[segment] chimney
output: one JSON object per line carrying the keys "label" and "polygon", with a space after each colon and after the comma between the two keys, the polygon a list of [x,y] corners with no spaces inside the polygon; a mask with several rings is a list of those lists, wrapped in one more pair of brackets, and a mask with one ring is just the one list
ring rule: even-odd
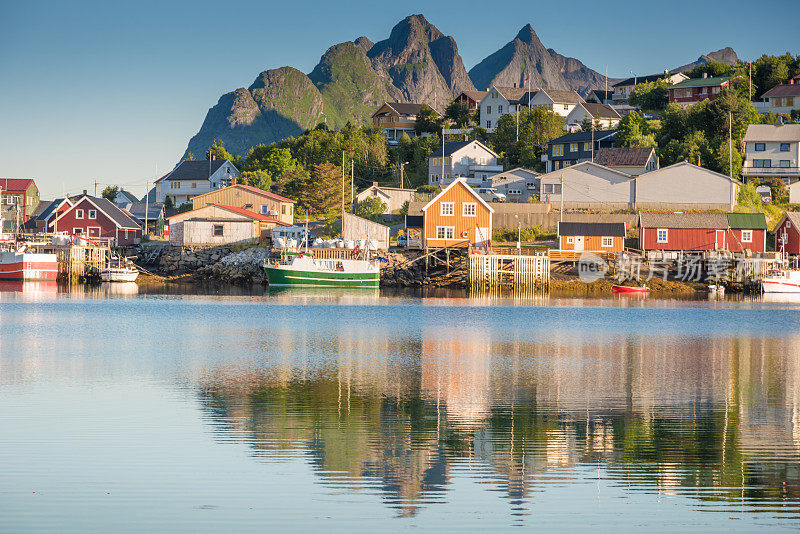
{"label": "chimney", "polygon": [[83,195],[86,196],[87,196],[87,191],[85,188],[83,191]]}

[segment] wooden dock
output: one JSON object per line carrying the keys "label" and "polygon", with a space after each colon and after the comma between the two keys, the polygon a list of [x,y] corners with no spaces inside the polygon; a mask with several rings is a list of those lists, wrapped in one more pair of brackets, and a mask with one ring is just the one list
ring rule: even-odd
{"label": "wooden dock", "polygon": [[546,254],[528,255],[494,254],[470,254],[468,260],[469,284],[472,289],[483,289],[496,286],[518,288],[548,288],[550,278],[550,259]]}

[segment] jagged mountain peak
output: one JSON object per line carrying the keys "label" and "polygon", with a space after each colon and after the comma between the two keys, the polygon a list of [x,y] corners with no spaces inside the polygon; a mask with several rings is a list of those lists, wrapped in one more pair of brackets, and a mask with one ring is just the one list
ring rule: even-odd
{"label": "jagged mountain peak", "polygon": [[532,26],[529,22],[519,31],[515,38],[515,39],[523,42],[529,44],[539,40],[539,39]]}
{"label": "jagged mountain peak", "polygon": [[364,36],[358,37],[354,42],[358,46],[363,49],[365,53],[371,49],[374,44],[371,40]]}

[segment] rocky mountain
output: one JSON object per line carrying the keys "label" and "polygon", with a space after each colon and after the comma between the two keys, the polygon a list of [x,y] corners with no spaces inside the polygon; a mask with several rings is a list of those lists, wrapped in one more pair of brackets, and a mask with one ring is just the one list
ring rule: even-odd
{"label": "rocky mountain", "polygon": [[[606,85],[606,77],[598,72],[588,67],[579,60],[575,58],[563,56],[552,49],[548,49],[548,51],[558,67],[562,76],[565,80],[570,88],[582,95],[587,95],[592,89],[605,89]],[[611,90],[613,84],[622,79],[608,78],[607,87]]]}
{"label": "rocky mountain", "polygon": [[[455,42],[419,14],[408,16],[393,28],[388,38],[374,43],[365,36],[330,47],[308,75],[288,66],[262,72],[249,88],[240,88],[226,94],[209,110],[199,131],[189,142],[185,156],[190,152],[199,158],[214,141],[221,140],[232,153],[243,154],[251,147],[261,143],[266,144],[298,135],[324,121],[331,127],[341,127],[348,123],[366,123],[376,107],[384,101],[403,101],[425,103],[441,111],[461,90],[486,89],[492,83],[505,86],[522,85],[529,74],[531,87],[573,89],[585,96],[589,90],[605,88],[605,77],[574,58],[564,56],[543,45],[530,24],[523,27],[514,39],[479,63],[467,73]],[[687,70],[700,63],[718,60],[732,65],[738,58],[730,47],[703,56],[678,70]],[[609,79],[609,87],[617,80]]]}
{"label": "rocky mountain", "polygon": [[241,88],[222,96],[216,105],[209,110],[199,132],[190,139],[186,152],[201,158],[207,148],[217,140],[223,140],[230,151],[241,154],[251,147],[263,143],[275,142],[290,136],[297,136],[305,130],[314,126],[322,120],[323,98],[318,89],[305,74],[291,67],[283,67],[262,72],[248,89]]}
{"label": "rocky mountain", "polygon": [[561,69],[554,59],[538,38],[531,25],[527,24],[519,32],[514,39],[497,51],[487,57],[469,71],[469,75],[476,87],[481,90],[485,90],[492,84],[511,87],[524,85],[526,76],[530,76],[528,86],[540,88],[563,89],[570,89],[569,85],[561,74]]}
{"label": "rocky mountain", "polygon": [[696,61],[671,70],[671,72],[684,72],[692,69],[698,65],[713,62],[717,62],[724,63],[728,65],[735,65],[739,59],[735,51],[730,47],[725,47],[725,48],[706,54],[700,56]]}

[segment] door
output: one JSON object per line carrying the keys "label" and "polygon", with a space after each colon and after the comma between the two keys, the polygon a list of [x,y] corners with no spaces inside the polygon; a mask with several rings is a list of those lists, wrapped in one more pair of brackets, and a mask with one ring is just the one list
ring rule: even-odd
{"label": "door", "polygon": [[475,233],[475,241],[474,246],[488,246],[490,238],[489,228],[477,227]]}
{"label": "door", "polygon": [[584,249],[584,236],[575,236],[574,241],[574,250],[577,251],[583,251]]}
{"label": "door", "polygon": [[726,240],[725,237],[726,231],[724,230],[716,230],[716,249],[724,249],[726,248],[725,244]]}

